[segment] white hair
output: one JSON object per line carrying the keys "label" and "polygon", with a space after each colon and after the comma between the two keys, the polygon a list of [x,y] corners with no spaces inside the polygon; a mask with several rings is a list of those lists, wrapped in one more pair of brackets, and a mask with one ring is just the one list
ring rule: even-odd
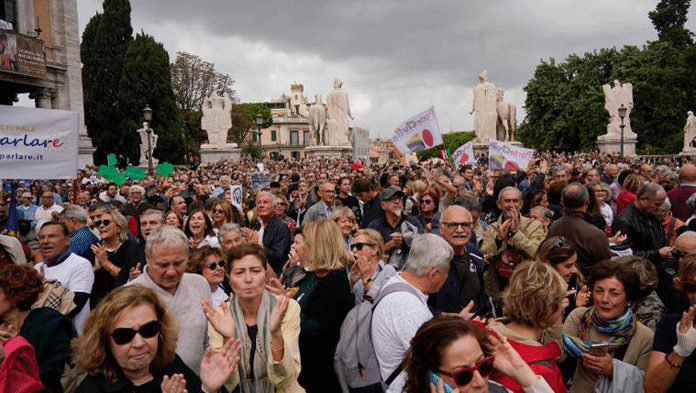
{"label": "white hair", "polygon": [[179,246],[183,246],[188,257],[189,242],[188,239],[182,230],[173,226],[168,225],[164,225],[154,230],[147,236],[145,250],[145,256],[149,259],[152,255],[155,244],[160,245],[168,249],[174,248]]}
{"label": "white hair", "polygon": [[270,196],[272,199],[272,206],[275,208],[277,206],[278,200],[277,196],[274,194],[270,192],[266,191],[263,191],[259,193],[256,198],[257,203],[260,198]]}
{"label": "white hair", "polygon": [[454,256],[454,249],[441,237],[434,234],[423,234],[415,237],[412,242],[410,252],[404,268],[404,270],[412,271],[418,276],[424,276],[432,267],[441,270],[445,270],[449,268],[450,263]]}

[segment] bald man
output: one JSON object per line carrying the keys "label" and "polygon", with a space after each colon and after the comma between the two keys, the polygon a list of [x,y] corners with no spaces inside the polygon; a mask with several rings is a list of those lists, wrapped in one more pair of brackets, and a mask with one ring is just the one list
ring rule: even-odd
{"label": "bald man", "polygon": [[688,308],[689,303],[685,296],[678,291],[674,284],[674,279],[678,272],[678,267],[679,259],[688,254],[696,254],[696,232],[690,231],[686,231],[677,238],[671,260],[665,262],[664,269],[658,269],[658,278],[659,282],[657,290],[658,295],[665,305],[665,314],[680,313]]}
{"label": "bald man", "polygon": [[667,195],[672,206],[671,210],[674,216],[680,220],[685,221],[690,217],[692,213],[686,205],[686,201],[690,196],[696,192],[696,166],[690,164],[686,164],[681,169],[679,176],[680,185],[669,192]]}

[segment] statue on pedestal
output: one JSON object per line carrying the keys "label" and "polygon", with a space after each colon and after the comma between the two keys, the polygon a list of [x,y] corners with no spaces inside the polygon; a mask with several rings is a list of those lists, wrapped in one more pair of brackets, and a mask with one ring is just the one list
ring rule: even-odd
{"label": "statue on pedestal", "polygon": [[325,144],[335,146],[349,146],[349,118],[353,119],[350,109],[348,94],[342,90],[342,82],[339,78],[334,80],[334,89],[327,97],[327,140]]}
{"label": "statue on pedestal", "polygon": [[687,114],[688,115],[686,124],[684,128],[684,150],[696,150],[696,117],[692,111],[688,111]]}
{"label": "statue on pedestal", "polygon": [[634,105],[633,98],[632,83],[625,83],[621,84],[618,80],[613,80],[613,86],[606,84],[602,86],[605,97],[605,108],[609,113],[609,122],[607,126],[607,134],[601,136],[598,138],[616,138],[620,137],[621,129],[621,119],[617,110],[623,105],[627,109],[623,122],[625,126],[624,131],[624,138],[635,138],[636,134],[632,131],[630,123],[630,112]]}
{"label": "statue on pedestal", "polygon": [[224,96],[213,95],[206,98],[203,103],[202,108],[203,116],[201,120],[201,126],[207,133],[209,145],[226,145],[228,131],[232,126],[231,115],[230,113],[233,102],[226,93]]}
{"label": "statue on pedestal", "polygon": [[323,105],[321,95],[316,94],[315,97],[315,101],[310,107],[308,113],[311,142],[312,145],[327,145],[326,128],[326,105]]}
{"label": "statue on pedestal", "polygon": [[473,88],[473,99],[472,108],[469,114],[474,114],[474,128],[477,138],[485,142],[496,139],[497,113],[497,92],[494,84],[488,81],[488,71],[484,70],[479,76],[480,83]]}
{"label": "statue on pedestal", "polygon": [[502,141],[514,141],[514,135],[516,128],[516,106],[511,102],[504,100],[504,88],[498,88],[497,91],[497,132],[496,139]]}
{"label": "statue on pedestal", "polygon": [[[140,162],[142,163],[148,161],[148,134],[150,137],[150,148],[153,153],[157,145],[158,135],[154,133],[154,129],[149,135],[147,131],[149,129],[147,121],[143,123],[143,128],[137,130],[141,139],[140,148]],[[156,161],[153,157],[153,162]]]}

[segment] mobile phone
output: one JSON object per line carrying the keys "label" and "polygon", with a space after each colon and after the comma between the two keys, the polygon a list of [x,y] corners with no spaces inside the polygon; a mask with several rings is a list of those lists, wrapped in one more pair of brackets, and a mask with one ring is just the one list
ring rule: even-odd
{"label": "mobile phone", "polygon": [[597,356],[602,356],[608,352],[616,349],[621,345],[614,343],[608,343],[605,342],[601,343],[597,343],[591,344],[590,350],[590,354]]}
{"label": "mobile phone", "polygon": [[[428,378],[431,383],[437,388],[437,387],[440,382],[441,378],[438,374],[431,372],[433,371],[428,371]],[[450,393],[454,390],[453,389],[448,383],[444,382],[443,384],[445,393]]]}

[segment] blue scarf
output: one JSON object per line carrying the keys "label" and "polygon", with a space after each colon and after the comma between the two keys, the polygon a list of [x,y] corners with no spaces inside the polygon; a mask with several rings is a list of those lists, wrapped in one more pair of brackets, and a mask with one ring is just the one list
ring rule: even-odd
{"label": "blue scarf", "polygon": [[589,339],[590,327],[599,333],[611,336],[607,342],[622,345],[629,341],[635,332],[636,328],[636,320],[632,313],[630,306],[623,315],[613,320],[607,320],[601,317],[593,306],[588,309],[583,315],[580,320],[579,331],[578,337],[563,334],[563,339],[564,347],[567,353],[576,358],[589,351],[592,343]]}

